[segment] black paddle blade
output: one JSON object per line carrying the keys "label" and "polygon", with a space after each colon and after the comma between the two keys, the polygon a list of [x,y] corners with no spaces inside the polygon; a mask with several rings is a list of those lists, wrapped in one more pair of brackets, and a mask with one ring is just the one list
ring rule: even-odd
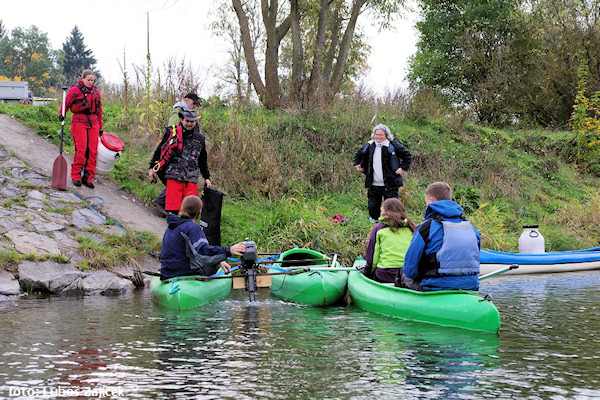
{"label": "black paddle blade", "polygon": [[61,153],[55,160],[53,166],[52,175],[52,179],[51,188],[58,189],[62,190],[66,189],[67,185],[67,164],[66,160]]}

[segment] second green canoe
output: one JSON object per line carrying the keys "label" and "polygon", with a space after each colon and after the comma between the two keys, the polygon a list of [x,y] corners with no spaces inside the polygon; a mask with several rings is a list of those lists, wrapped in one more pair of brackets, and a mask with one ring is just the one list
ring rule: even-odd
{"label": "second green canoe", "polygon": [[479,331],[498,332],[500,327],[500,318],[498,310],[488,297],[474,291],[450,290],[421,292],[403,288],[396,287],[392,284],[383,284],[369,279],[359,272],[351,272],[348,281],[348,290],[352,303],[365,310],[404,319],[432,323],[445,326],[452,326]]}
{"label": "second green canoe", "polygon": [[[328,257],[321,253],[309,249],[295,248],[282,253],[273,267],[296,269],[308,268],[312,266],[315,270],[292,275],[271,275],[271,294],[275,297],[292,302],[316,306],[326,306],[337,303],[342,299],[346,292],[348,272],[344,271],[319,271],[315,269],[328,267]],[[340,264],[336,261],[332,268],[340,268]]]}

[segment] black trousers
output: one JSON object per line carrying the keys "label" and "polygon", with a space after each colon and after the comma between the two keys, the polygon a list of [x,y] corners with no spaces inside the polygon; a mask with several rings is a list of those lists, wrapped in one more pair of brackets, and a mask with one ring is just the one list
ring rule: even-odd
{"label": "black trousers", "polygon": [[369,216],[373,219],[377,220],[380,216],[381,211],[381,207],[383,200],[390,198],[399,198],[398,188],[389,190],[385,190],[385,186],[372,186],[367,190]]}
{"label": "black trousers", "polygon": [[165,187],[155,200],[152,202],[160,206],[164,209],[166,205],[166,179],[164,175],[164,169],[161,169],[157,174],[160,180]]}
{"label": "black trousers", "polygon": [[166,187],[158,196],[153,202],[159,205],[164,209],[166,205]]}

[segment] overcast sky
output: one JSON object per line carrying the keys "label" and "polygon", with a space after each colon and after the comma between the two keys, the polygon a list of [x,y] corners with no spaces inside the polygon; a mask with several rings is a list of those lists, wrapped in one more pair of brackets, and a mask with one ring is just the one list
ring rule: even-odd
{"label": "overcast sky", "polygon": [[[0,0],[0,18],[9,32],[16,27],[28,28],[33,24],[48,35],[52,49],[60,49],[74,26],[78,26],[84,37],[84,42],[98,61],[97,65],[106,80],[118,83],[123,79],[119,65],[125,51],[128,71],[132,73],[131,65],[145,65],[147,44],[146,27],[147,11],[150,19],[150,50],[154,67],[162,65],[166,59],[187,60],[199,71],[199,75],[210,77],[200,95],[205,96],[212,94],[211,87],[219,68],[227,63],[226,43],[214,36],[209,28],[209,13],[214,4],[212,0],[5,0]],[[396,29],[391,32],[377,33],[377,28],[364,17],[359,18],[359,24],[366,27],[372,47],[368,63],[371,68],[362,81],[380,94],[389,88],[406,87],[405,77],[408,58],[415,52],[416,34],[413,27],[415,18],[413,13],[395,22]]]}

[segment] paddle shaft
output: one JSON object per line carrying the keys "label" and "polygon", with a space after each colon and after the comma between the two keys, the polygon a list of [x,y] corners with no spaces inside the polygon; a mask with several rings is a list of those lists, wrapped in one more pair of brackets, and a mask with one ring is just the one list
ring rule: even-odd
{"label": "paddle shaft", "polygon": [[514,269],[517,269],[519,266],[515,264],[508,266],[500,269],[496,271],[489,273],[479,277],[479,281],[484,280],[486,279],[497,275]]}
{"label": "paddle shaft", "polygon": [[62,116],[63,118],[61,122],[60,144],[60,155],[62,155],[63,151],[63,146],[64,128],[66,113],[66,93],[67,87],[62,87],[63,93],[62,112]]}
{"label": "paddle shaft", "polygon": [[[229,279],[237,277],[243,277],[243,275],[238,275],[234,276],[230,275],[228,276],[218,276],[196,277],[186,277],[188,276],[176,277],[178,281],[204,281],[218,279]],[[256,276],[284,275],[293,275],[303,273],[308,271],[301,270],[294,271],[271,273],[265,274],[261,273],[257,273]],[[139,271],[148,275],[161,277],[161,273],[151,271]],[[171,279],[176,279],[175,278],[168,278],[164,281]]]}
{"label": "paddle shaft", "polygon": [[292,265],[296,264],[306,265],[307,263],[311,263],[311,265],[331,265],[333,264],[330,259],[291,259],[289,260],[269,260],[261,261],[261,263],[279,264],[283,264]]}
{"label": "paddle shaft", "polygon": [[[323,267],[317,267],[315,268],[311,267],[307,267],[302,269],[302,270],[307,271],[325,271],[329,272],[348,271],[358,271],[358,269],[357,268],[349,267],[345,268]],[[299,268],[300,267],[291,267],[288,269],[295,270]]]}

